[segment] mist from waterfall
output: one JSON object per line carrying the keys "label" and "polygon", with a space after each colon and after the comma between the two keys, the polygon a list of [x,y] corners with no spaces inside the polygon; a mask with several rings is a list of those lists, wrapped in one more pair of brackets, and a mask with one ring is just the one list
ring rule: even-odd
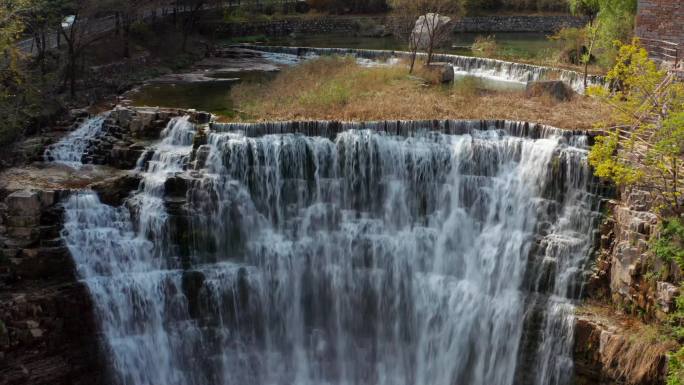
{"label": "mist from waterfall", "polygon": [[[295,385],[454,385],[567,384],[572,375],[572,301],[581,292],[581,275],[591,251],[597,199],[592,192],[583,139],[552,135],[537,139],[510,135],[506,130],[472,130],[459,136],[420,130],[408,136],[395,136],[371,130],[344,130],[333,138],[283,133],[250,137],[239,131],[205,132],[205,144],[193,148],[197,129],[186,117],[171,120],[159,144],[139,162],[142,185],[121,208],[102,204],[94,192],[76,193],[66,202],[64,239],[93,298],[115,384],[138,385],[290,384]],[[533,313],[543,318],[540,326],[528,321]]]}

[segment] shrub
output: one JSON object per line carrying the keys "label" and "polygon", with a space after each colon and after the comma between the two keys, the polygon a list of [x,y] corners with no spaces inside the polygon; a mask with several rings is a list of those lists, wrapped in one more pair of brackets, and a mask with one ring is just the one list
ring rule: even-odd
{"label": "shrub", "polygon": [[476,56],[491,57],[495,55],[498,49],[498,46],[493,35],[485,36],[480,36],[476,37],[475,41],[472,45],[471,48],[473,52]]}
{"label": "shrub", "polygon": [[637,187],[652,192],[657,199],[656,205],[662,214],[673,215],[682,212],[680,180],[683,166],[682,157],[684,146],[684,85],[672,81],[665,71],[659,70],[655,63],[649,59],[646,51],[635,40],[634,44],[621,46],[615,67],[609,71],[607,78],[615,87],[614,92],[602,87],[590,87],[589,94],[598,97],[613,108],[610,122],[602,122],[599,127],[605,129],[605,135],[598,137],[588,158],[595,170],[597,176],[609,179],[621,186],[629,188]]}
{"label": "shrub", "polygon": [[663,221],[658,238],[653,241],[652,248],[654,254],[664,261],[669,262],[676,262],[678,266],[684,266],[684,225],[679,218],[670,218]]}

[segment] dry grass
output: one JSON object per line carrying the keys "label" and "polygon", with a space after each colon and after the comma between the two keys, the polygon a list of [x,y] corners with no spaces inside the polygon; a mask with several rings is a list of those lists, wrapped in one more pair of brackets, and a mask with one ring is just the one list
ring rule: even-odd
{"label": "dry grass", "polygon": [[422,79],[408,75],[404,65],[378,68],[362,68],[352,58],[324,57],[283,71],[272,82],[260,84],[241,84],[233,89],[233,100],[238,101],[238,117],[234,120],[249,121],[297,120],[341,120],[346,121],[436,119],[502,119],[526,121],[545,124],[568,129],[587,129],[608,116],[608,110],[597,101],[579,96],[568,102],[558,102],[545,97],[525,98],[522,91],[485,91],[472,81],[463,82],[454,86],[426,85]]}
{"label": "dry grass", "polygon": [[604,332],[600,335],[599,359],[604,369],[611,377],[622,380],[627,384],[642,384],[665,376],[667,355],[678,347],[677,342],[671,339],[663,326],[656,323],[646,324],[632,316],[616,311],[613,307],[600,303],[587,303],[577,309],[577,313],[584,318],[588,318],[599,324],[604,325]]}

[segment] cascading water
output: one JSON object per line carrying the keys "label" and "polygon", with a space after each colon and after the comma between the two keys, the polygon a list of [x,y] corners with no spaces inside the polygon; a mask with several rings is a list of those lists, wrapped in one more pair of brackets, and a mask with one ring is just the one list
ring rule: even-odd
{"label": "cascading water", "polygon": [[[572,368],[571,347],[571,299],[579,294],[579,277],[590,253],[596,198],[589,191],[589,174],[580,138],[554,135],[537,139],[513,136],[503,130],[472,130],[459,136],[419,130],[405,138],[367,130],[343,130],[333,138],[286,134],[249,137],[240,132],[206,132],[205,144],[193,149],[194,126],[185,118],[173,119],[152,155],[141,161],[142,185],[124,207],[107,207],[91,192],[76,193],[65,204],[65,240],[92,295],[111,360],[114,383],[132,385],[289,384],[488,385],[565,383]],[[541,326],[530,326],[529,313],[541,314]]]}
{"label": "cascading water", "polygon": [[64,138],[55,144],[47,148],[44,155],[45,161],[51,161],[77,168],[84,165],[82,159],[91,142],[101,134],[103,130],[104,123],[107,117],[106,115],[98,115],[87,119],[82,122],[77,129],[70,133]]}

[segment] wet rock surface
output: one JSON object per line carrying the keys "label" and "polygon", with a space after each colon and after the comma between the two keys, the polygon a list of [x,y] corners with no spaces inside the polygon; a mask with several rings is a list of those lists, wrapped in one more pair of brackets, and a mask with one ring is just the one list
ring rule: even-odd
{"label": "wet rock surface", "polygon": [[171,84],[184,83],[223,82],[228,83],[238,81],[244,72],[272,72],[279,71],[283,66],[269,59],[264,53],[246,48],[236,47],[227,47],[212,51],[210,56],[203,59],[194,65],[191,71],[183,73],[174,73],[165,75],[149,80],[148,83],[167,83]]}
{"label": "wet rock surface", "polygon": [[[103,376],[107,362],[96,326],[92,303],[86,287],[76,279],[75,267],[69,251],[60,236],[63,229],[63,201],[74,192],[87,188],[96,191],[104,203],[118,206],[139,184],[139,178],[135,172],[125,171],[134,167],[137,160],[173,116],[189,113],[195,122],[208,122],[212,115],[200,112],[152,108],[121,108],[113,110],[105,121],[103,133],[89,143],[83,165],[76,168],[67,165],[42,162],[42,154],[47,146],[57,139],[42,140],[35,150],[34,163],[4,170],[0,175],[0,385],[20,384],[43,385],[94,385],[108,383]],[[86,112],[80,113],[74,112],[75,123],[67,127],[74,129],[89,116]]]}
{"label": "wet rock surface", "polygon": [[648,327],[634,328],[628,323],[640,323],[635,315],[651,324],[666,322],[670,313],[674,310],[674,301],[679,292],[678,287],[670,282],[681,274],[675,264],[666,262],[655,257],[650,250],[650,243],[658,228],[659,218],[651,212],[653,204],[650,194],[644,191],[621,191],[621,200],[612,200],[606,204],[605,219],[600,229],[601,234],[594,271],[588,280],[587,295],[593,301],[599,301],[607,314],[602,315],[588,312],[577,319],[575,331],[575,350],[576,372],[581,384],[604,384],[623,383],[632,385],[647,384],[664,384],[667,371],[667,354],[675,347],[647,335]]}
{"label": "wet rock surface", "polygon": [[0,356],[4,364],[0,366],[0,384],[97,384],[99,376],[99,357],[97,340],[89,297],[84,287],[75,280],[74,267],[68,250],[61,239],[61,209],[59,202],[65,191],[33,190],[9,191],[0,209],[3,226],[0,237]]}

